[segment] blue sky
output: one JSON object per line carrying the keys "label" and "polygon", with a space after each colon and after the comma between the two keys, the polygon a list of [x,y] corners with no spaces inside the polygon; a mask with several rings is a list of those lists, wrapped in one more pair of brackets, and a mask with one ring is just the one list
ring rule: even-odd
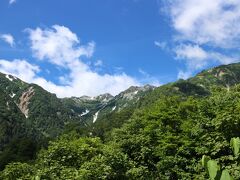
{"label": "blue sky", "polygon": [[132,85],[143,85],[147,83],[157,85],[164,84],[182,78],[187,78],[204,69],[217,65],[238,62],[239,54],[240,12],[240,2],[233,0],[226,2],[222,0],[204,0],[200,1],[194,0],[121,0],[116,1],[110,0],[101,1],[97,0],[1,0],[0,4],[0,71],[17,76],[28,82],[37,83],[60,97],[88,95],[93,96],[107,92],[116,94]]}

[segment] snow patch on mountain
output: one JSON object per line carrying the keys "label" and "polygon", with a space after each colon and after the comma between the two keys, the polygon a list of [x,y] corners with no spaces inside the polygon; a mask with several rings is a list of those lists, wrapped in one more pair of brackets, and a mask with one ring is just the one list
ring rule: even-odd
{"label": "snow patch on mountain", "polygon": [[95,123],[98,118],[99,111],[97,112],[93,115],[93,123]]}
{"label": "snow patch on mountain", "polygon": [[8,110],[10,110],[9,102],[7,100],[6,105]]}
{"label": "snow patch on mountain", "polygon": [[90,112],[87,108],[85,112],[84,112],[80,115],[81,117],[86,115]]}
{"label": "snow patch on mountain", "polygon": [[5,77],[11,81],[15,80],[11,77],[9,76],[11,75],[6,75]]}
{"label": "snow patch on mountain", "polygon": [[12,98],[14,98],[16,94],[12,92],[12,94],[8,95]]}
{"label": "snow patch on mountain", "polygon": [[112,109],[113,112],[116,108],[116,107],[115,105]]}

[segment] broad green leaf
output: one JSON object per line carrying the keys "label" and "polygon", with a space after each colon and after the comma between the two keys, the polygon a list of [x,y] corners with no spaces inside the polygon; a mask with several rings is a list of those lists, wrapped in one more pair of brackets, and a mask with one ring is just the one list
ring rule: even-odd
{"label": "broad green leaf", "polygon": [[236,138],[232,138],[230,142],[230,144],[232,148],[234,154],[236,157],[239,153],[240,147],[240,138],[238,137]]}
{"label": "broad green leaf", "polygon": [[40,178],[41,177],[37,176],[36,175],[35,180],[40,180]]}
{"label": "broad green leaf", "polygon": [[233,180],[233,179],[230,175],[227,170],[223,170],[221,177],[221,179],[219,180]]}
{"label": "broad green leaf", "polygon": [[207,169],[207,164],[210,159],[208,156],[204,155],[203,154],[202,161],[202,166]]}
{"label": "broad green leaf", "polygon": [[214,180],[217,175],[219,170],[220,170],[220,168],[217,163],[217,162],[213,160],[209,160],[207,163],[208,170],[209,174],[211,180]]}

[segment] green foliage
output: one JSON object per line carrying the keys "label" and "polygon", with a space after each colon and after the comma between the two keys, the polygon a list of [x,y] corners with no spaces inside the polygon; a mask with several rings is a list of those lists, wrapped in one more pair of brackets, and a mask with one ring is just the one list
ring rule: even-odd
{"label": "green foliage", "polygon": [[80,138],[82,139],[77,139],[70,141],[65,140],[61,140],[54,142],[51,143],[48,149],[48,151],[44,151],[39,154],[40,159],[42,163],[47,165],[56,163],[67,167],[79,167],[84,163],[82,162],[88,161],[95,156],[101,152],[100,150],[102,145],[99,139],[91,138],[93,139],[85,138]]}
{"label": "green foliage", "polygon": [[134,111],[131,108],[127,108],[119,112],[115,112],[104,115],[103,117],[98,119],[88,130],[88,132],[92,132],[92,135],[95,136],[100,137],[103,139],[107,139],[108,135],[109,137],[109,131],[110,133],[112,129],[116,128],[120,128],[132,115]]}
{"label": "green foliage", "polygon": [[24,164],[18,163],[13,163],[7,166],[3,172],[1,176],[5,179],[10,179],[14,177],[21,179],[30,179],[38,177],[40,179],[108,179],[126,179],[127,177],[126,173],[132,165],[129,161],[126,155],[119,150],[114,144],[107,146],[102,143],[99,138],[87,138],[65,137],[64,136],[55,142],[51,142],[47,150],[42,150],[39,154],[35,164],[31,165]]}
{"label": "green foliage", "polygon": [[[209,175],[210,179],[217,180],[233,180],[233,177],[229,174],[228,170],[224,169],[221,173],[220,167],[215,160],[212,160],[208,157],[204,155],[203,154],[202,160],[202,164],[205,168],[207,171]],[[232,138],[230,142],[230,144],[233,150],[234,154],[238,159],[239,145],[239,137],[237,138]]]}
{"label": "green foliage", "polygon": [[220,167],[218,166],[217,162],[213,160],[209,160],[207,163],[207,167],[210,178],[210,179],[215,180],[213,179],[217,179],[217,177],[220,171]]}
{"label": "green foliage", "polygon": [[[153,104],[135,111],[129,120],[127,116],[115,113],[109,116],[111,119],[123,121],[118,125],[113,124],[113,130],[104,128],[101,130],[109,132],[104,135],[104,143],[99,138],[87,137],[83,137],[78,133],[69,133],[50,143],[48,149],[41,151],[33,164],[29,164],[31,171],[28,176],[32,178],[38,177],[42,179],[149,179],[206,179],[210,174],[211,179],[229,178],[230,174],[235,179],[239,179],[240,173],[238,156],[233,157],[229,144],[231,137],[237,137],[239,133],[236,127],[240,126],[238,111],[240,96],[240,89],[238,86],[233,88],[228,92],[222,88],[217,91],[212,90],[212,95],[206,98],[201,97],[163,96]],[[237,147],[236,138],[231,143],[232,147]],[[25,179],[25,174],[20,175],[20,177]],[[207,171],[201,166],[201,157],[202,163]],[[4,174],[7,169],[2,172]]]}
{"label": "green foliage", "polygon": [[203,155],[202,160],[202,166],[206,168],[208,165],[208,161],[211,159],[207,156]]}
{"label": "green foliage", "polygon": [[205,161],[207,161],[205,167],[207,169],[209,176],[211,180],[233,180],[233,178],[232,178],[227,170],[223,170],[221,173],[220,167],[215,160],[208,160],[208,162],[206,158]]}
{"label": "green foliage", "polygon": [[0,154],[0,169],[3,169],[5,165],[9,163],[10,162],[26,162],[31,160],[35,158],[35,155],[38,149],[38,146],[36,142],[29,138],[25,138],[23,139],[13,139],[4,149]]}
{"label": "green foliage", "polygon": [[230,142],[230,144],[234,153],[235,156],[238,156],[239,155],[240,145],[240,138],[238,137],[236,138],[232,138]]}
{"label": "green foliage", "polygon": [[234,179],[230,176],[228,171],[227,170],[223,170],[222,173],[220,180],[232,180]]}
{"label": "green foliage", "polygon": [[7,165],[5,169],[1,175],[0,173],[0,179],[8,180],[23,179],[23,178],[26,179],[30,179],[31,176],[33,172],[33,168],[28,164],[24,163],[14,163]]}

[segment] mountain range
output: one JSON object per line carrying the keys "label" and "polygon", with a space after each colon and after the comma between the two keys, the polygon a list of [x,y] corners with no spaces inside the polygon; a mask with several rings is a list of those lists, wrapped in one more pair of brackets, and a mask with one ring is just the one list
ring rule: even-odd
{"label": "mountain range", "polygon": [[[115,96],[108,94],[104,94],[94,97],[83,96],[79,97],[59,98],[54,94],[47,91],[35,84],[29,84],[14,76],[6,74],[0,73],[0,155],[5,153],[6,149],[11,149],[13,145],[22,140],[29,139],[31,140],[27,143],[24,141],[23,146],[28,147],[27,144],[31,147],[35,143],[41,146],[47,146],[49,140],[53,140],[63,134],[68,133],[74,130],[83,135],[97,136],[105,139],[109,132],[114,128],[119,128],[138,110],[149,107],[166,96],[195,97],[199,98],[211,96],[212,89],[223,88],[229,89],[234,86],[240,83],[240,62],[233,64],[220,66],[203,71],[193,77],[186,80],[181,79],[177,81],[157,87],[147,85],[140,87],[131,87]],[[4,157],[6,162],[11,161],[7,156],[13,151],[9,151]],[[36,146],[35,149],[41,148]],[[31,158],[35,155],[31,154]]]}
{"label": "mountain range", "polygon": [[[15,134],[18,134],[25,129],[34,129],[36,136],[41,136],[53,138],[62,133],[65,127],[71,124],[78,124],[78,126],[89,126],[98,121],[102,121],[107,115],[120,112],[130,108],[133,111],[141,106],[154,102],[155,101],[151,97],[157,98],[155,94],[161,95],[162,94],[178,94],[200,96],[205,96],[209,94],[209,91],[212,86],[219,86],[228,87],[240,83],[240,64],[236,63],[237,64],[224,65],[204,71],[189,79],[185,80],[181,80],[158,87],[147,85],[140,87],[131,87],[116,96],[105,94],[94,97],[83,96],[81,97],[59,98],[54,94],[48,92],[36,84],[29,84],[14,76],[0,73],[0,102],[1,110],[0,117],[3,119],[0,126],[2,135],[0,137],[3,141],[0,140],[0,150],[8,139],[2,138],[6,132],[8,138]],[[10,128],[12,132],[7,132]]]}

